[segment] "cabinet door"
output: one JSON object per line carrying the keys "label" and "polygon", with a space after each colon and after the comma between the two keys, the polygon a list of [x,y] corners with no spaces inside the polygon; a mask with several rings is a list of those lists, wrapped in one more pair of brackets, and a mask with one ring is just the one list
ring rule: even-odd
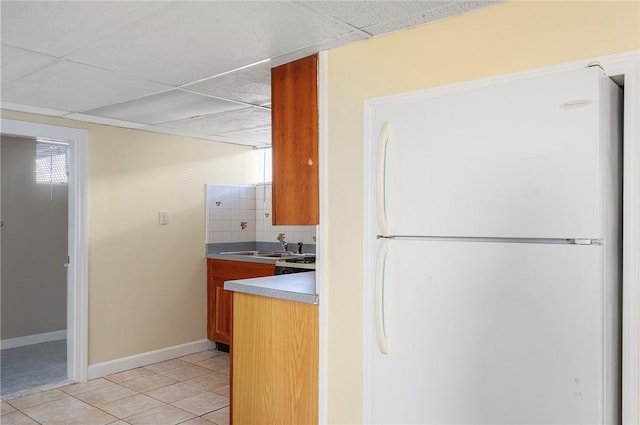
{"label": "cabinet door", "polygon": [[230,345],[231,338],[232,308],[233,293],[224,289],[224,279],[214,277],[212,281],[213,283],[214,297],[213,330],[213,339],[218,342]]}
{"label": "cabinet door", "polygon": [[215,291],[213,279],[213,274],[214,260],[208,258],[207,263],[207,339],[214,341],[214,317],[213,313],[215,310]]}
{"label": "cabinet door", "polygon": [[318,129],[318,103],[317,99],[318,77],[318,56],[314,55],[272,69],[272,136],[273,158],[273,196],[272,219],[274,225],[314,225],[319,223]]}
{"label": "cabinet door", "polygon": [[240,293],[234,295],[234,337],[232,375],[232,408],[233,424],[296,424],[313,425],[318,423],[318,312],[317,305]]}
{"label": "cabinet door", "polygon": [[232,320],[233,292],[224,290],[224,281],[233,280],[269,276],[275,275],[275,265],[250,262],[243,262],[226,260],[208,259],[207,280],[207,339],[228,345],[232,345]]}

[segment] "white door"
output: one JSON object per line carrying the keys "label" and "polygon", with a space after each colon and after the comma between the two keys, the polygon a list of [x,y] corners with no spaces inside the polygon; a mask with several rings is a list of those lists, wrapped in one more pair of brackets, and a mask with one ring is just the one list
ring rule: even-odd
{"label": "white door", "polygon": [[377,171],[386,177],[385,196],[390,235],[550,238],[601,238],[603,165],[601,161],[601,109],[599,93],[604,83],[600,69],[590,68],[565,73],[487,85],[435,91],[398,101],[374,105],[373,127],[375,134],[388,123],[388,137],[381,135],[382,143],[387,139],[385,169]]}
{"label": "white door", "polygon": [[[618,404],[605,405],[616,399],[615,389],[618,373],[615,368],[617,333],[610,335],[603,325],[605,316],[612,311],[604,298],[602,246],[553,245],[513,243],[426,241],[387,241],[389,248],[385,263],[382,321],[388,340],[388,354],[382,354],[374,340],[371,365],[371,416],[364,421],[379,424],[593,424],[606,422],[605,417],[615,420]],[[373,298],[373,289],[367,288],[366,292]]]}

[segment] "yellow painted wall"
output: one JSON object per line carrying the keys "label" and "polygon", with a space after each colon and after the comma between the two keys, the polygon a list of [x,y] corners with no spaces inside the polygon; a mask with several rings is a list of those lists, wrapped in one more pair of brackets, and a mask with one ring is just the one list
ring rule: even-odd
{"label": "yellow painted wall", "polygon": [[[2,111],[3,118],[85,129],[89,132],[88,195],[89,251],[89,365],[206,338],[205,190],[205,183],[232,184],[250,184],[255,182],[254,149],[245,147],[208,141],[6,111]],[[158,226],[159,210],[169,211],[170,225]]]}
{"label": "yellow painted wall", "polygon": [[362,308],[362,255],[358,241],[362,241],[362,173],[363,101],[368,98],[536,68],[593,57],[640,49],[640,2],[533,2],[525,1],[499,4],[427,25],[335,49],[328,52],[328,127],[327,190],[327,253],[329,296],[320,302],[328,303],[328,422],[334,424],[357,424],[362,422],[361,402]]}

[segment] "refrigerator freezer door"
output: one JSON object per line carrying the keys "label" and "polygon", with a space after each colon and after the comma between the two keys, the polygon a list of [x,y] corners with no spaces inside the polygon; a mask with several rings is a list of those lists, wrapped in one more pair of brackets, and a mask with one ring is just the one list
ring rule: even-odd
{"label": "refrigerator freezer door", "polygon": [[[602,238],[602,153],[606,152],[600,142],[600,100],[601,70],[591,68],[559,74],[418,95],[374,105],[371,144],[375,145],[385,127],[389,134],[385,155],[385,166],[375,168],[385,175],[385,201],[389,235],[540,238]],[[379,157],[377,151],[372,160]]]}
{"label": "refrigerator freezer door", "polygon": [[614,387],[617,373],[605,377],[605,364],[616,364],[615,351],[605,349],[606,345],[615,346],[617,335],[609,335],[603,326],[606,306],[603,300],[602,246],[588,246],[457,242],[391,241],[385,267],[384,294],[384,324],[388,340],[388,354],[381,354],[373,339],[371,369],[371,424],[603,424],[617,406],[606,405],[616,396],[606,392],[605,387]]}

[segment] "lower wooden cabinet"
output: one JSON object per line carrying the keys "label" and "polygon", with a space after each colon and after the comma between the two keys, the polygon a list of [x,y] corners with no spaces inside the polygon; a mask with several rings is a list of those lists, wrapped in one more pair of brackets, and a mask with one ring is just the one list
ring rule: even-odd
{"label": "lower wooden cabinet", "polygon": [[277,425],[288,424],[313,425],[318,424],[318,305],[239,293],[234,293],[234,337],[232,371],[233,380],[231,389],[232,393],[231,415],[233,425]]}
{"label": "lower wooden cabinet", "polygon": [[207,339],[231,346],[233,299],[233,293],[224,289],[224,282],[231,280],[270,276],[275,274],[275,264],[269,264],[213,259],[208,259],[207,280]]}

